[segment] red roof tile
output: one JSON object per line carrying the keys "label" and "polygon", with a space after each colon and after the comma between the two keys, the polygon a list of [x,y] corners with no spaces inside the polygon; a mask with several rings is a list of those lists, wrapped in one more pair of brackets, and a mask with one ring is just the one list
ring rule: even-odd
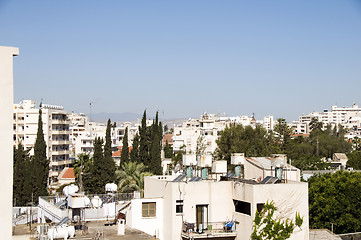
{"label": "red roof tile", "polygon": [[74,170],[74,168],[68,168],[64,174],[63,174],[62,178],[64,178],[75,179]]}

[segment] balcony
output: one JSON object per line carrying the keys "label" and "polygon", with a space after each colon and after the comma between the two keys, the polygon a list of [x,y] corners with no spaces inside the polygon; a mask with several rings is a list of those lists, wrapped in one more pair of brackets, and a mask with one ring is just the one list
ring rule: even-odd
{"label": "balcony", "polygon": [[68,150],[55,150],[51,151],[51,154],[54,155],[66,155],[70,154],[70,151]]}
{"label": "balcony", "polygon": [[[49,173],[49,177],[57,177],[59,174],[59,172],[50,170]],[[56,165],[55,165],[53,166],[58,166]]]}
{"label": "balcony", "polygon": [[52,143],[52,145],[69,145],[73,143],[69,140],[53,140]]}
{"label": "balcony", "polygon": [[51,166],[60,166],[65,165],[65,160],[61,160],[57,161],[51,161]]}
{"label": "balcony", "polygon": [[234,240],[235,239],[237,235],[235,231],[234,224],[234,222],[231,222],[231,224],[224,222],[208,222],[207,227],[206,229],[200,230],[196,230],[194,226],[196,225],[193,223],[189,223],[183,222],[182,232],[181,234],[182,240],[199,239],[199,240],[208,239]]}
{"label": "balcony", "polygon": [[53,129],[52,132],[52,134],[60,134],[67,135],[71,134],[71,131],[69,130],[59,130]]}
{"label": "balcony", "polygon": [[71,120],[69,119],[52,119],[51,122],[53,124],[68,124],[66,125],[71,124]]}

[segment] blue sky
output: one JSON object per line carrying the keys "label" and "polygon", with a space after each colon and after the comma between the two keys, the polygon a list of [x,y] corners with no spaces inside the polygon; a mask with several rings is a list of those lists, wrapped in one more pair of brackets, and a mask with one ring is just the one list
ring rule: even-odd
{"label": "blue sky", "polygon": [[93,102],[93,112],[127,112],[142,113],[146,108],[151,116],[157,110],[164,113],[164,118],[198,117],[202,112],[223,113],[230,115],[250,115],[254,112],[259,119],[268,114],[294,121],[300,114],[315,111],[320,111],[333,105],[350,106],[355,102],[361,104],[361,0],[317,0],[282,1],[274,0],[237,1],[201,0],[167,1],[69,1],[20,1],[0,0],[0,45],[20,47],[20,55],[14,59],[14,102],[24,99],[41,99],[50,104],[62,105],[69,111],[89,113],[89,102]]}

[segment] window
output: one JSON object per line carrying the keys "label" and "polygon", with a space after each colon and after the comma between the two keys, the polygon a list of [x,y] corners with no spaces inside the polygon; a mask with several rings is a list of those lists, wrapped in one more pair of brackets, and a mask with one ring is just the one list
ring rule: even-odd
{"label": "window", "polygon": [[176,213],[183,213],[183,200],[176,200]]}
{"label": "window", "polygon": [[142,217],[155,217],[156,215],[156,203],[154,202],[144,202],[146,203],[142,203]]}
{"label": "window", "polygon": [[264,203],[257,203],[257,211],[260,212],[261,212],[264,207]]}
{"label": "window", "polygon": [[247,214],[247,215],[251,216],[251,204],[247,202],[235,200],[233,200],[235,207],[235,211],[239,213]]}

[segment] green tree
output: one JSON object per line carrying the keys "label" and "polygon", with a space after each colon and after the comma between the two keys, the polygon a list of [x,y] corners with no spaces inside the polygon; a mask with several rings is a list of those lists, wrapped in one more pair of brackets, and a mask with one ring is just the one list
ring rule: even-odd
{"label": "green tree", "polygon": [[122,164],[129,161],[129,155],[128,138],[128,127],[126,127],[123,139],[123,143],[121,155],[120,164]]}
{"label": "green tree", "polygon": [[346,155],[348,156],[347,167],[351,167],[356,170],[361,170],[361,151],[354,151]]}
{"label": "green tree", "polygon": [[133,147],[130,153],[130,160],[133,162],[140,163],[139,152],[139,144],[140,138],[138,133],[134,136],[132,146]]}
{"label": "green tree", "polygon": [[149,171],[155,174],[155,175],[159,175],[162,174],[161,161],[161,148],[162,132],[162,128],[158,120],[158,112],[156,112],[156,117],[151,127],[151,134],[150,145],[150,147],[151,145],[149,157],[150,155],[150,160],[148,165]]}
{"label": "green tree", "polygon": [[106,134],[105,138],[104,151],[104,158],[102,162],[103,162],[102,175],[104,177],[104,181],[106,181],[106,183],[110,183],[115,181],[116,178],[115,173],[116,168],[115,163],[112,157],[112,149],[111,144],[112,146],[111,135],[111,131],[112,125],[110,119],[109,119],[107,123]]}
{"label": "green tree", "polygon": [[74,173],[76,180],[76,181],[79,185],[80,192],[84,191],[83,176],[89,174],[92,163],[91,159],[89,154],[85,153],[83,153],[78,155],[73,164],[74,169]]}
{"label": "green tree", "polygon": [[31,168],[33,179],[33,190],[32,188],[34,202],[38,202],[38,196],[48,196],[47,184],[48,186],[49,165],[49,161],[46,154],[46,147],[47,149],[46,143],[44,139],[43,127],[42,116],[42,111],[43,110],[39,109],[38,128],[36,140],[34,146],[34,154]]}
{"label": "green tree", "polygon": [[251,235],[251,240],[284,240],[290,238],[291,235],[296,227],[301,227],[303,223],[303,218],[297,212],[294,221],[289,219],[281,220],[274,217],[274,214],[277,209],[275,206],[273,201],[266,203],[263,208],[259,213],[257,210],[255,217],[253,227],[253,231]]}
{"label": "green tree", "polygon": [[280,149],[284,154],[286,150],[291,138],[292,130],[287,124],[286,120],[283,118],[279,118],[278,120],[277,118],[277,123],[274,128],[274,132],[276,132],[278,136],[278,139],[277,139],[280,145]]}
{"label": "green tree", "polygon": [[173,150],[172,146],[168,143],[168,141],[167,139],[165,145],[163,149],[164,149],[164,154],[165,158],[172,158],[173,156]]}
{"label": "green tree", "polygon": [[13,198],[16,206],[24,206],[27,202],[31,201],[32,184],[31,183],[31,172],[29,172],[29,168],[31,163],[31,159],[29,155],[29,150],[25,150],[20,142],[17,147],[18,148],[14,147],[14,153],[13,176]]}
{"label": "green tree", "polygon": [[121,169],[116,171],[118,186],[118,192],[125,193],[136,191],[142,192],[144,188],[144,178],[145,176],[149,176],[153,175],[149,172],[147,172],[146,173],[144,164],[135,162],[123,162],[125,163],[121,165]]}
{"label": "green tree", "polygon": [[308,179],[309,187],[309,212],[310,228],[326,228],[331,229],[330,223],[334,223],[334,232],[338,234],[356,232],[361,232],[361,205],[360,201],[361,197],[361,173],[357,172],[337,171],[336,173],[330,174],[315,175]]}
{"label": "green tree", "polygon": [[149,131],[146,124],[146,110],[145,110],[141,121],[141,125],[139,128],[139,138],[140,136],[139,143],[139,158],[140,162],[144,164],[146,167],[149,163],[148,164],[149,158],[149,139],[150,141],[149,135]]}
{"label": "green tree", "polygon": [[105,180],[106,170],[104,166],[103,140],[101,138],[97,137],[96,137],[94,141],[94,153],[92,157],[90,168],[88,174],[84,176],[83,182],[85,191],[91,193],[105,193],[105,185],[109,181]]}
{"label": "green tree", "polygon": [[217,148],[215,154],[217,158],[227,160],[230,165],[230,157],[232,153],[245,153],[246,156],[268,156],[273,153],[281,152],[275,140],[272,132],[267,132],[262,126],[258,125],[254,128],[250,126],[242,127],[244,126],[236,124],[232,124],[224,130],[219,133],[220,137],[216,141],[218,147]]}
{"label": "green tree", "polygon": [[312,117],[310,122],[309,125],[311,131],[313,131],[317,129],[320,130],[322,130],[323,124],[321,121],[320,123],[316,117]]}

